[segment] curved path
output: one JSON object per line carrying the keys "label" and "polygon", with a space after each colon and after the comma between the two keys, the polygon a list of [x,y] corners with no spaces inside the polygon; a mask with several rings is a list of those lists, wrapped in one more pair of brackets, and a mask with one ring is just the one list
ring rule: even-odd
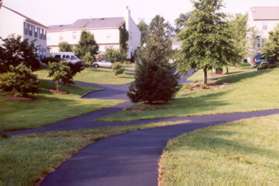
{"label": "curved path", "polygon": [[158,162],[161,154],[168,140],[173,138],[183,133],[190,132],[194,130],[216,125],[224,124],[226,122],[234,121],[240,119],[279,114],[279,109],[276,110],[262,111],[258,112],[242,113],[226,114],[191,117],[192,121],[189,123],[172,126],[149,129],[130,133],[123,135],[116,136],[102,140],[85,148],[69,160],[65,162],[54,172],[48,175],[43,181],[41,185],[44,186],[157,186],[158,170]]}

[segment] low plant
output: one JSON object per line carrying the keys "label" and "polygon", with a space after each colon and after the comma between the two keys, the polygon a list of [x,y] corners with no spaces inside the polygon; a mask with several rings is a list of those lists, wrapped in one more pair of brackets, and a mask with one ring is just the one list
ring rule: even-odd
{"label": "low plant", "polygon": [[117,62],[118,63],[114,63],[112,66],[113,71],[115,75],[120,75],[124,73],[125,72],[125,68],[121,63]]}
{"label": "low plant", "polygon": [[113,49],[107,49],[105,53],[105,58],[107,61],[114,62],[126,60],[127,57],[125,52],[119,50]]}
{"label": "low plant", "polygon": [[38,80],[37,76],[32,73],[32,70],[22,63],[15,67],[14,66],[10,66],[9,71],[4,73],[0,75],[0,89],[6,92],[10,92],[13,96],[22,97],[27,97],[31,94],[37,93],[38,91],[39,80]]}

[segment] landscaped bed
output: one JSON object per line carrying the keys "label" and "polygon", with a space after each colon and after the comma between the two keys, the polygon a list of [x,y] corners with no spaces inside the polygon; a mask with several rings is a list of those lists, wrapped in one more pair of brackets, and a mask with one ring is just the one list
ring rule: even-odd
{"label": "landscaped bed", "polygon": [[[151,105],[137,104],[127,110],[110,116],[103,119],[107,121],[118,121],[153,118],[176,116],[197,115],[236,112],[253,111],[266,109],[279,108],[279,103],[278,99],[279,91],[279,83],[278,79],[279,69],[266,70],[258,72],[256,70],[246,69],[240,69],[240,72],[234,72],[225,76],[214,77],[214,86],[205,89],[191,90],[191,86],[185,85],[178,93],[177,97],[168,104],[162,105]],[[199,74],[198,77],[193,77],[193,79],[199,79]]]}
{"label": "landscaped bed", "polygon": [[184,124],[188,122],[184,120],[179,120],[181,121],[167,122],[150,123],[143,125],[139,125],[119,127],[111,127],[91,129],[69,132],[53,132],[45,134],[37,134],[19,137],[7,138],[0,138],[0,186],[5,185],[21,186],[22,185],[33,185],[42,179],[45,175],[54,170],[64,161],[83,148],[87,145],[103,138],[114,135],[121,134],[138,130],[149,128]]}
{"label": "landscaped bed", "polygon": [[160,171],[161,175],[160,180],[162,186],[203,185],[279,185],[279,115],[234,122],[223,126],[211,127],[207,129],[203,129],[187,134],[181,136],[169,142],[162,156],[160,163]]}

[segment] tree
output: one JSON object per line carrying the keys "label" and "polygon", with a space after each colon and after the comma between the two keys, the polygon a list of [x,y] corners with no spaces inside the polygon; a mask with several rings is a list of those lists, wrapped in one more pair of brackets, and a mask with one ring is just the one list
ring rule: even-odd
{"label": "tree", "polygon": [[127,43],[129,39],[129,33],[126,28],[126,25],[124,24],[119,28],[120,36],[120,51],[124,53],[127,53],[128,47],[128,43]]}
{"label": "tree", "polygon": [[10,67],[9,71],[1,74],[0,77],[0,89],[4,91],[12,93],[13,96],[19,96],[26,97],[30,95],[28,94],[33,94],[37,92],[38,92],[38,88],[39,82],[36,75],[33,74],[31,69],[26,66],[26,65],[22,63],[16,66],[10,66]]}
{"label": "tree", "polygon": [[186,23],[190,17],[191,16],[191,12],[186,12],[188,13],[181,13],[177,19],[175,21],[176,29],[175,29],[178,34],[184,27],[185,27]]}
{"label": "tree", "polygon": [[98,52],[99,47],[98,46],[94,38],[94,34],[93,36],[90,32],[84,31],[81,34],[80,40],[78,45],[76,47],[76,53],[80,58],[84,59],[85,55],[88,53],[92,54],[90,55],[94,57]]}
{"label": "tree", "polygon": [[243,60],[245,57],[248,53],[248,46],[247,39],[248,25],[247,27],[248,16],[246,15],[238,14],[233,17],[233,18],[229,23],[232,33],[232,37],[234,41],[235,48],[237,48],[239,55]]}
{"label": "tree", "polygon": [[278,63],[279,61],[279,25],[273,30],[275,31],[270,32],[269,37],[263,49],[263,53],[266,59],[270,62],[274,63]]}
{"label": "tree", "polygon": [[187,72],[189,69],[194,67],[199,69],[203,69],[204,75],[204,84],[207,84],[207,75],[208,69],[213,68],[219,68],[225,65],[229,64],[233,61],[238,59],[239,57],[233,41],[229,26],[225,19],[225,14],[221,13],[220,10],[222,7],[222,0],[197,0],[193,2],[195,8],[190,17],[185,28],[179,33],[179,38],[182,42],[182,48],[178,59],[179,67],[181,72]]}
{"label": "tree", "polygon": [[135,81],[131,85],[127,94],[133,102],[143,102],[151,104],[161,102],[166,102],[170,100],[175,94],[178,89],[178,79],[179,77],[174,66],[169,63],[170,56],[172,52],[171,45],[172,45],[170,37],[171,37],[169,28],[169,24],[165,22],[164,17],[156,16],[152,21],[149,27],[149,33],[146,42],[146,46],[142,47],[139,53],[139,57],[137,61],[135,77]]}
{"label": "tree", "polygon": [[141,20],[138,25],[138,27],[141,32],[141,46],[145,45],[143,44],[146,43],[146,39],[148,34],[149,27],[148,24],[147,24],[142,20]]}
{"label": "tree", "polygon": [[61,52],[73,52],[73,50],[72,45],[71,45],[67,42],[61,42],[61,44],[60,42],[58,46],[60,51]]}
{"label": "tree", "polygon": [[59,92],[60,90],[60,84],[70,84],[68,83],[73,82],[73,78],[72,74],[71,69],[67,62],[62,61],[60,62],[50,62],[49,65],[49,74],[48,76],[53,78],[53,80],[56,86],[56,91]]}
{"label": "tree", "polygon": [[123,51],[122,51],[115,49],[107,49],[105,53],[105,59],[111,62],[120,62],[126,59],[126,53]]}
{"label": "tree", "polygon": [[22,63],[23,63],[28,67],[29,67],[33,70],[40,68],[40,64],[36,57],[36,50],[37,50],[34,44],[35,43],[29,43],[27,39],[23,40],[20,36],[16,37],[12,36],[5,39],[1,39],[3,42],[2,46],[0,50],[1,57],[0,64],[0,72],[5,72],[9,71],[10,66],[17,66]]}

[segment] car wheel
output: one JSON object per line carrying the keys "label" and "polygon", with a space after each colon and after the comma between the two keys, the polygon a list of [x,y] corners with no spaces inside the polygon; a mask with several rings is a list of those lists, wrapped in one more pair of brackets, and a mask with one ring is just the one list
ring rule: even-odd
{"label": "car wheel", "polygon": [[93,68],[99,68],[99,65],[97,64],[93,64]]}

